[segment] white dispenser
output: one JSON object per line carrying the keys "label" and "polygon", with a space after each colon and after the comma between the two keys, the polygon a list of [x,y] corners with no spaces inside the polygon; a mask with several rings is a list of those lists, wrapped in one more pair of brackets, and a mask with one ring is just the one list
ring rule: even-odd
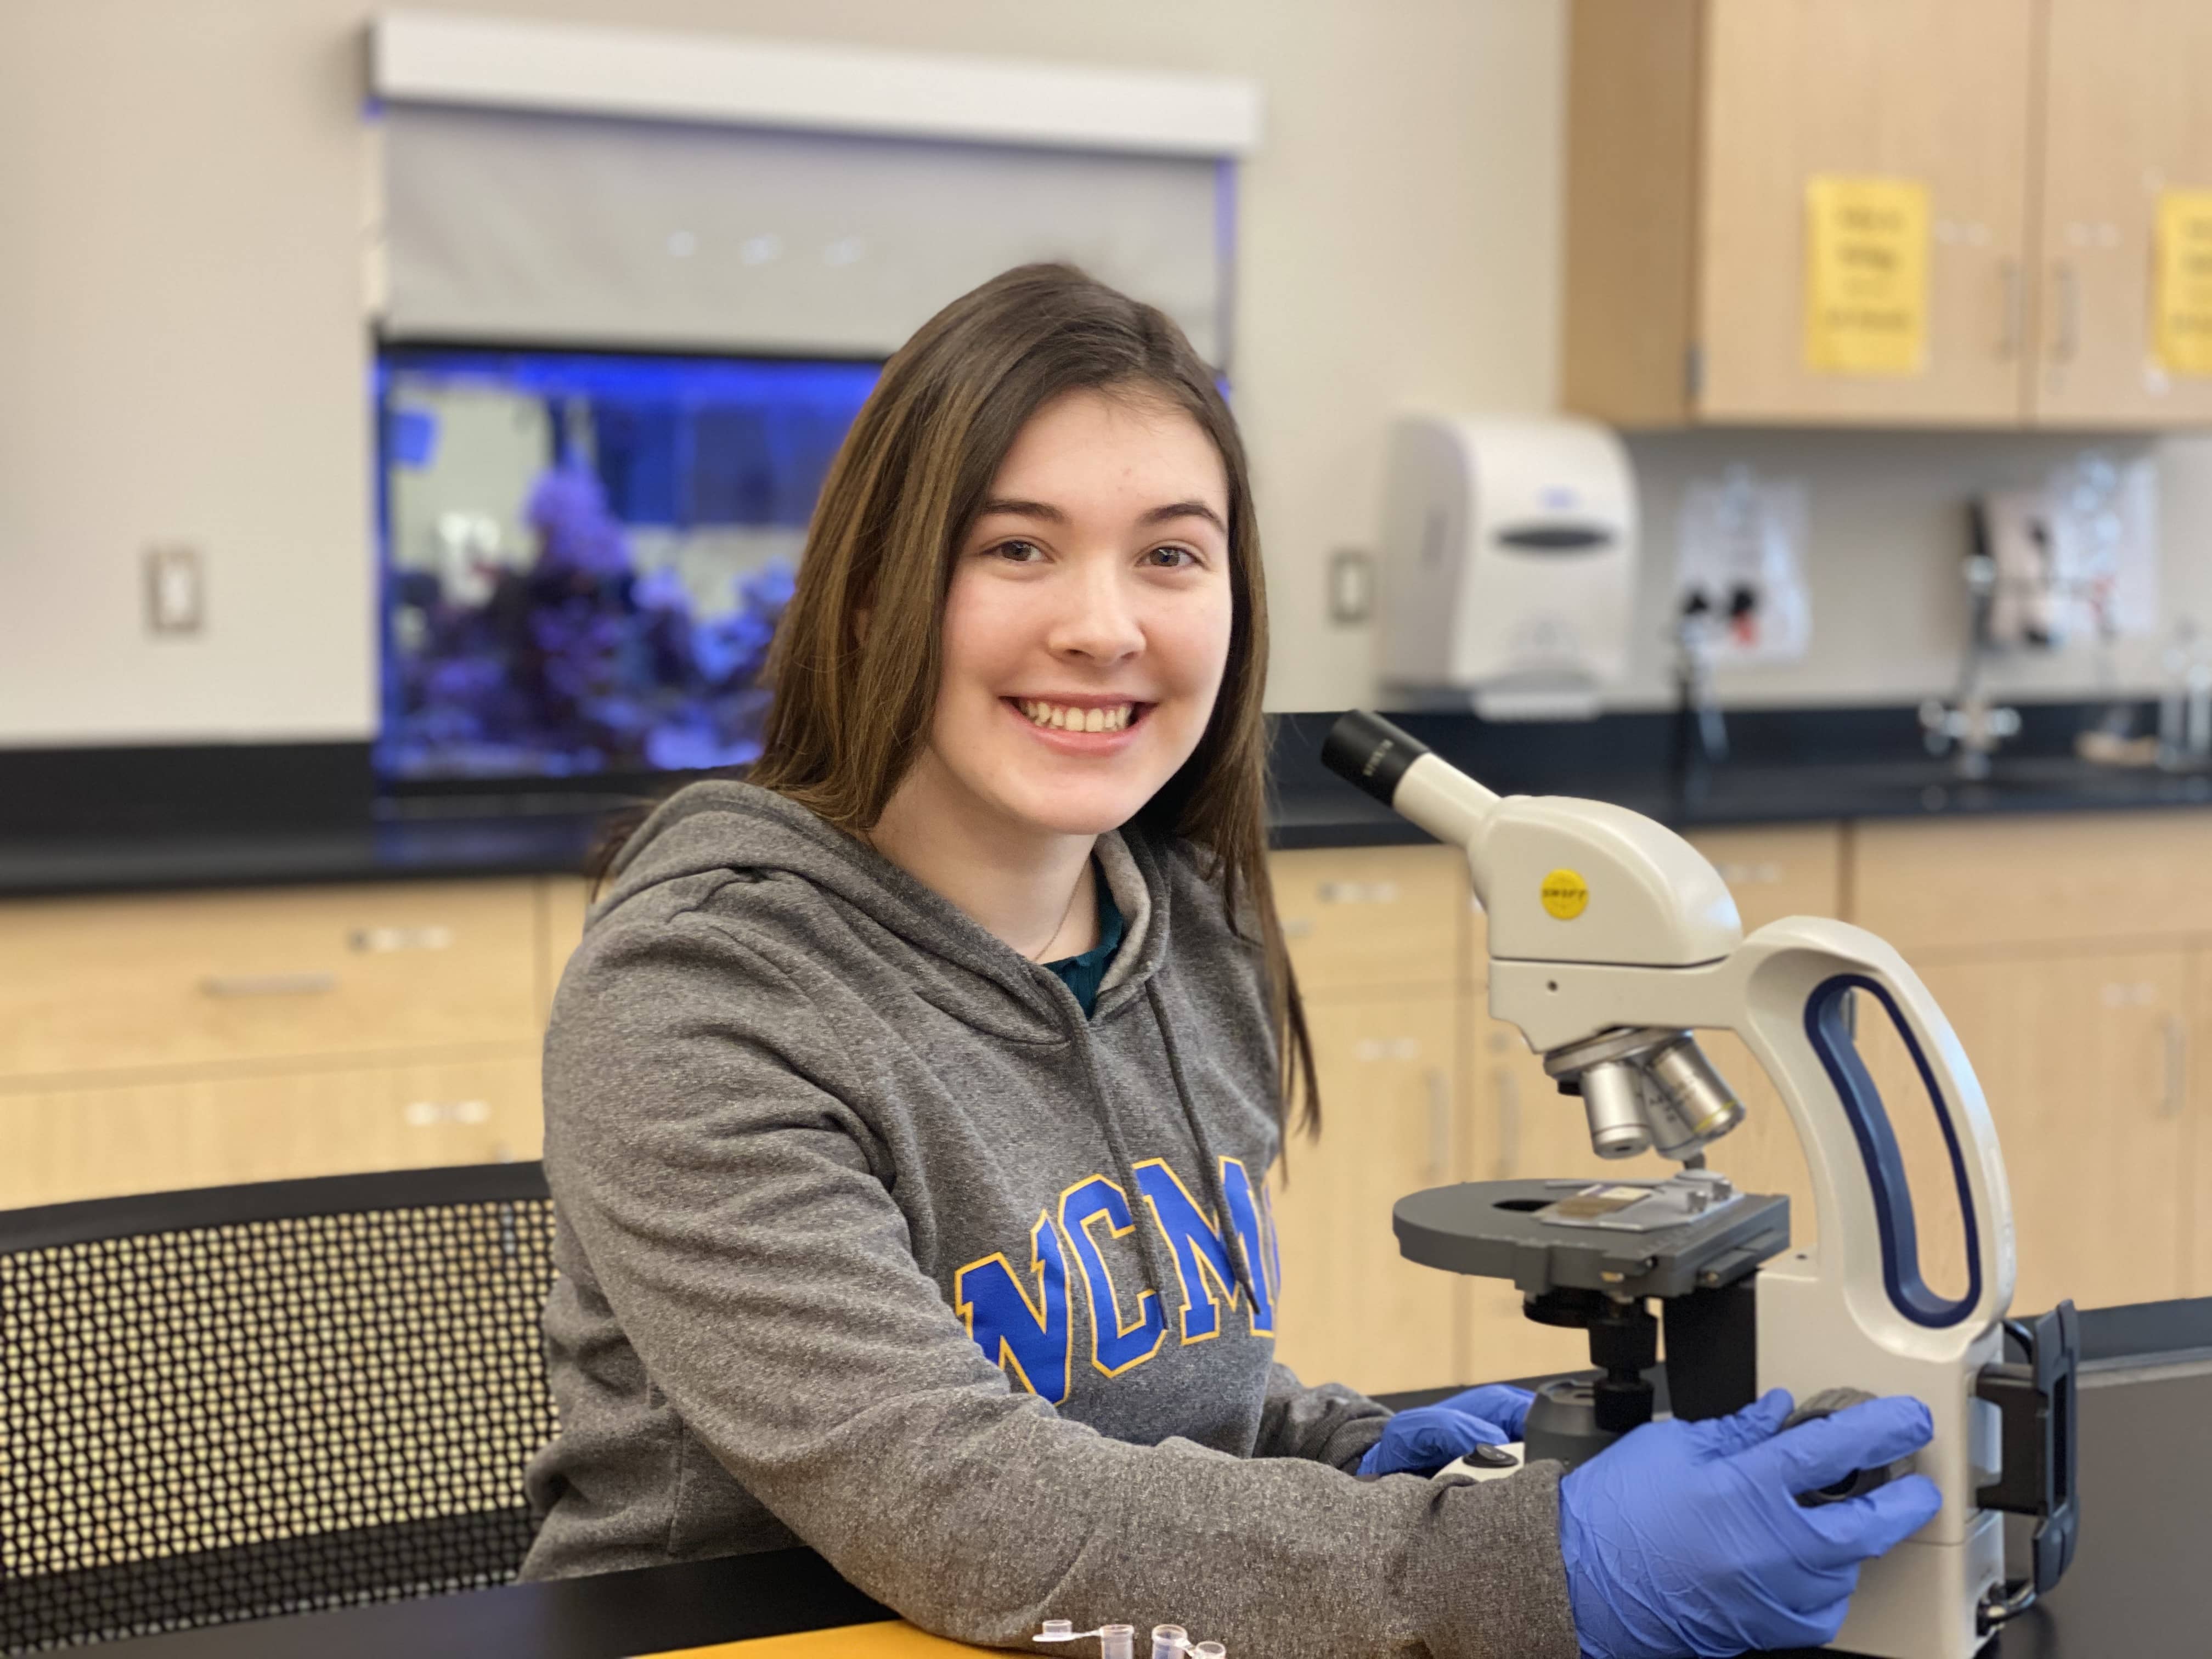
{"label": "white dispenser", "polygon": [[1397,422],[1390,435],[1382,550],[1382,680],[1416,705],[1469,700],[1486,719],[1577,718],[1596,714],[1600,686],[1625,672],[1639,542],[1633,476],[1624,448],[1612,431],[1586,422],[1553,418],[1414,416]]}

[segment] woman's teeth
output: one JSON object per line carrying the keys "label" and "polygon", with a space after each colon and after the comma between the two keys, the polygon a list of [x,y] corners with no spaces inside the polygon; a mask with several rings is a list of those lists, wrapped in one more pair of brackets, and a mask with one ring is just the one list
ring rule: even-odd
{"label": "woman's teeth", "polygon": [[1106,708],[1078,708],[1032,700],[1020,700],[1018,705],[1034,725],[1071,732],[1111,732],[1126,729],[1135,715],[1135,704],[1126,703]]}

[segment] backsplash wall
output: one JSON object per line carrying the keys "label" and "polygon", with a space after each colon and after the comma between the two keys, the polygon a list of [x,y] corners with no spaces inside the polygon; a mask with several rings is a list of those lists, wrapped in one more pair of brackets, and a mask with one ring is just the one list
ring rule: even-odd
{"label": "backsplash wall", "polygon": [[[2142,696],[2157,690],[2165,629],[2183,615],[2212,632],[2212,437],[2148,438],[2136,434],[1759,430],[1739,428],[1631,437],[1644,519],[1644,559],[1630,672],[1605,697],[1608,707],[1627,709],[1669,706],[1674,698],[1669,625],[1674,609],[1676,521],[1685,485],[1742,461],[1767,478],[1802,480],[1808,501],[1805,567],[1812,607],[1810,649],[1797,664],[1719,669],[1715,689],[1722,702],[1737,707],[1908,702],[1949,690],[1957,677],[1969,617],[1960,565],[1967,550],[1969,499],[1985,490],[2037,485],[2053,468],[2088,447],[2122,459],[2152,453],[2160,465],[2161,636],[2120,641],[2114,654],[2116,689]],[[1994,695],[2036,701],[2101,696],[2098,653],[2086,643],[1999,659],[1987,679]]]}

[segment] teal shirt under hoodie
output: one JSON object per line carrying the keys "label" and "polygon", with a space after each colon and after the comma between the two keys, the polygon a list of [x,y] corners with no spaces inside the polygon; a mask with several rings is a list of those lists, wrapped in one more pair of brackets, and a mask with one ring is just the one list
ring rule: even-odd
{"label": "teal shirt under hoodie", "polygon": [[767,791],[719,781],[689,786],[629,842],[561,985],[546,1042],[546,1169],[558,1211],[556,1282],[544,1319],[562,1433],[532,1467],[532,1498],[547,1515],[525,1574],[537,1578],[811,1544],[855,1585],[927,1629],[975,1643],[1024,1647],[1043,1619],[1182,1624],[1244,1656],[1433,1655],[1497,1659],[1575,1659],[1558,1534],[1556,1464],[1485,1484],[1352,1475],[1387,1413],[1343,1386],[1306,1387],[1273,1358],[1273,1315],[1285,1297],[1263,1194],[1279,1139],[1261,966],[1187,845],[1131,831],[1102,838],[1097,859],[1126,929],[1087,1018],[1068,986],[866,847]]}

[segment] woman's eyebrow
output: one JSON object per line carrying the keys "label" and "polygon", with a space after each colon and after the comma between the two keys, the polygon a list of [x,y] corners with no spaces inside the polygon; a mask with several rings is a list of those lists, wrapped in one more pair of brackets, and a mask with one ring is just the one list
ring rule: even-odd
{"label": "woman's eyebrow", "polygon": [[1205,502],[1193,499],[1155,507],[1144,514],[1139,522],[1145,525],[1152,525],[1179,518],[1195,517],[1206,520],[1225,534],[1226,526],[1220,514]]}
{"label": "woman's eyebrow", "polygon": [[1058,524],[1067,523],[1067,514],[1061,509],[1047,502],[1011,498],[988,498],[981,505],[978,516],[1005,514],[1030,518]]}
{"label": "woman's eyebrow", "polygon": [[[977,517],[1003,514],[1028,518],[1056,524],[1068,523],[1068,514],[1051,503],[1024,499],[993,497],[981,503]],[[1220,514],[1204,501],[1194,499],[1158,506],[1144,513],[1138,520],[1139,525],[1151,526],[1184,517],[1200,517],[1226,534],[1226,525]]]}

